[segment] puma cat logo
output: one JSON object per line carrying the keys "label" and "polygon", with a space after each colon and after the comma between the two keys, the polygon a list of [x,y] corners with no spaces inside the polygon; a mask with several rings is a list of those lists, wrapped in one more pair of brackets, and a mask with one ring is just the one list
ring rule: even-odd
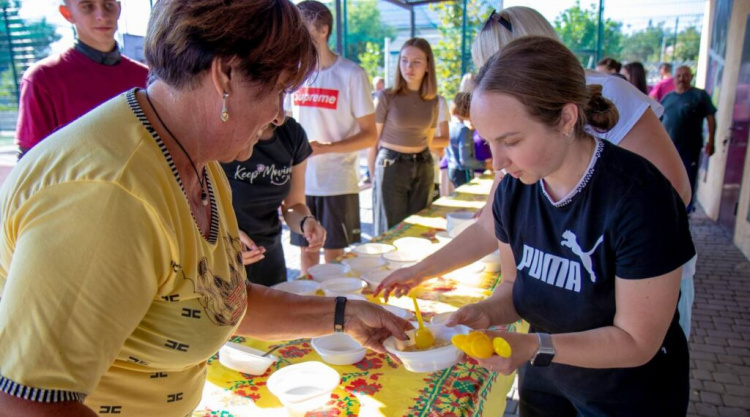
{"label": "puma cat logo", "polygon": [[569,230],[567,230],[562,233],[563,240],[560,244],[565,247],[569,247],[575,255],[579,257],[583,266],[589,273],[592,282],[596,283],[596,276],[593,269],[593,265],[591,255],[603,241],[603,235],[599,237],[594,246],[590,251],[584,252],[577,242],[577,238],[575,234]]}

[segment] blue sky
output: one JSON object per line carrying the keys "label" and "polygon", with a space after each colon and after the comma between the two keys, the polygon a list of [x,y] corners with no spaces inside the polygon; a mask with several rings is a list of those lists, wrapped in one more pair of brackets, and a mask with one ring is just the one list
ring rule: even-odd
{"label": "blue sky", "polygon": [[[628,32],[641,29],[647,25],[650,19],[653,23],[664,22],[667,27],[674,28],[676,16],[680,15],[679,28],[692,24],[700,26],[701,22],[700,16],[704,13],[706,0],[604,0],[605,17],[623,22],[623,31]],[[69,25],[60,15],[58,11],[60,0],[23,0],[21,13],[23,17],[34,18],[46,17],[48,21],[56,25],[63,38],[53,48],[53,52],[58,52],[73,44],[73,33]],[[145,34],[148,16],[149,0],[122,0],[123,12],[119,23],[120,32],[141,35]],[[536,8],[551,21],[563,11],[575,4],[575,0],[497,0],[492,3],[506,7],[521,5]],[[580,0],[583,7],[591,4],[592,0]]]}

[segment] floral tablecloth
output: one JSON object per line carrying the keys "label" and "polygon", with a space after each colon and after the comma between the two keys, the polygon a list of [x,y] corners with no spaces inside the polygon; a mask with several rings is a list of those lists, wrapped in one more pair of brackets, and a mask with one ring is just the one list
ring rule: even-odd
{"label": "floral tablecloth", "polygon": [[[308,417],[341,416],[500,416],[505,408],[505,398],[513,383],[513,377],[487,371],[470,358],[448,369],[432,373],[412,373],[386,355],[368,351],[364,359],[356,364],[345,366],[329,365],[341,374],[341,381],[325,407],[307,414]],[[266,381],[272,372],[290,364],[308,361],[322,361],[307,339],[269,343],[236,336],[231,340],[263,350],[279,345],[284,345],[275,352],[279,359],[264,375],[254,376],[233,371],[221,365],[215,355],[208,361],[203,400],[192,416],[287,416],[286,412],[278,399],[267,390]],[[500,281],[500,273],[477,273],[474,268],[468,267],[423,284],[415,291],[426,318],[437,313],[454,310],[463,305],[485,299]],[[492,178],[486,177],[476,179],[458,189],[453,196],[441,198],[430,207],[404,221],[386,233],[372,240],[387,243],[404,236],[423,237],[434,240],[436,233],[446,228],[446,213],[462,210],[474,212],[483,206],[492,183]],[[412,310],[411,300],[404,298],[389,300],[389,304]],[[512,330],[526,331],[526,325],[520,322],[508,327]],[[379,302],[366,293],[370,301]]]}

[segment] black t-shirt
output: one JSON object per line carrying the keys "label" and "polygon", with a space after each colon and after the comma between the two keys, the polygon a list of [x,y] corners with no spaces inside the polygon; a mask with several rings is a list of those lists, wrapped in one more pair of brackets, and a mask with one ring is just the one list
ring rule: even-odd
{"label": "black t-shirt", "polygon": [[669,93],[662,99],[661,103],[664,107],[664,113],[662,117],[662,122],[667,132],[677,148],[680,154],[689,158],[697,158],[703,145],[703,122],[706,117],[716,113],[716,109],[712,103],[710,96],[703,89],[692,88],[681,94],[674,92]]}
{"label": "black t-shirt", "polygon": [[[528,186],[506,174],[497,189],[493,207],[497,239],[510,245],[517,264],[517,277],[512,291],[515,309],[531,326],[533,331],[552,333],[578,332],[612,325],[616,310],[615,295],[615,276],[625,279],[642,279],[659,276],[677,269],[695,255],[684,205],[666,178],[650,163],[641,157],[603,141],[598,142],[589,170],[571,195],[554,204],[546,195],[541,181]],[[636,415],[653,415],[659,404],[666,402],[668,410],[687,406],[688,378],[688,359],[687,342],[678,322],[676,305],[675,314],[661,348],[647,364],[633,368],[591,369],[553,363],[545,368],[526,367],[528,373],[549,381],[569,398],[576,397],[582,401],[600,403],[602,415],[612,415],[626,403],[639,410]],[[673,411],[665,411],[662,415],[674,415]]]}
{"label": "black t-shirt", "polygon": [[293,118],[287,118],[286,122],[275,130],[272,139],[259,141],[255,146],[251,158],[246,161],[236,161],[222,165],[229,180],[232,191],[232,200],[240,229],[246,233],[259,245],[270,244],[274,236],[280,233],[279,207],[290,191],[292,167],[304,161],[312,152],[304,130]]}
{"label": "black t-shirt", "polygon": [[496,225],[496,235],[500,241],[511,245],[518,271],[513,293],[515,307],[519,314],[539,331],[557,333],[582,331],[612,325],[615,313],[615,278],[636,279],[656,277],[672,271],[683,265],[695,254],[683,203],[666,178],[651,164],[641,157],[603,141],[597,141],[595,160],[572,195],[555,204],[547,197],[541,181],[529,186],[506,175],[497,189],[493,209]]}

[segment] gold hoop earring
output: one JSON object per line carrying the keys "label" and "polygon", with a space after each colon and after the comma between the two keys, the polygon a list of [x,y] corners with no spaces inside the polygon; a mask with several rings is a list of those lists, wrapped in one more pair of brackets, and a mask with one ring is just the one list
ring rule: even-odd
{"label": "gold hoop earring", "polygon": [[226,105],[226,101],[229,95],[226,91],[223,95],[223,102],[221,111],[220,116],[222,122],[226,122],[229,118],[229,114]]}

